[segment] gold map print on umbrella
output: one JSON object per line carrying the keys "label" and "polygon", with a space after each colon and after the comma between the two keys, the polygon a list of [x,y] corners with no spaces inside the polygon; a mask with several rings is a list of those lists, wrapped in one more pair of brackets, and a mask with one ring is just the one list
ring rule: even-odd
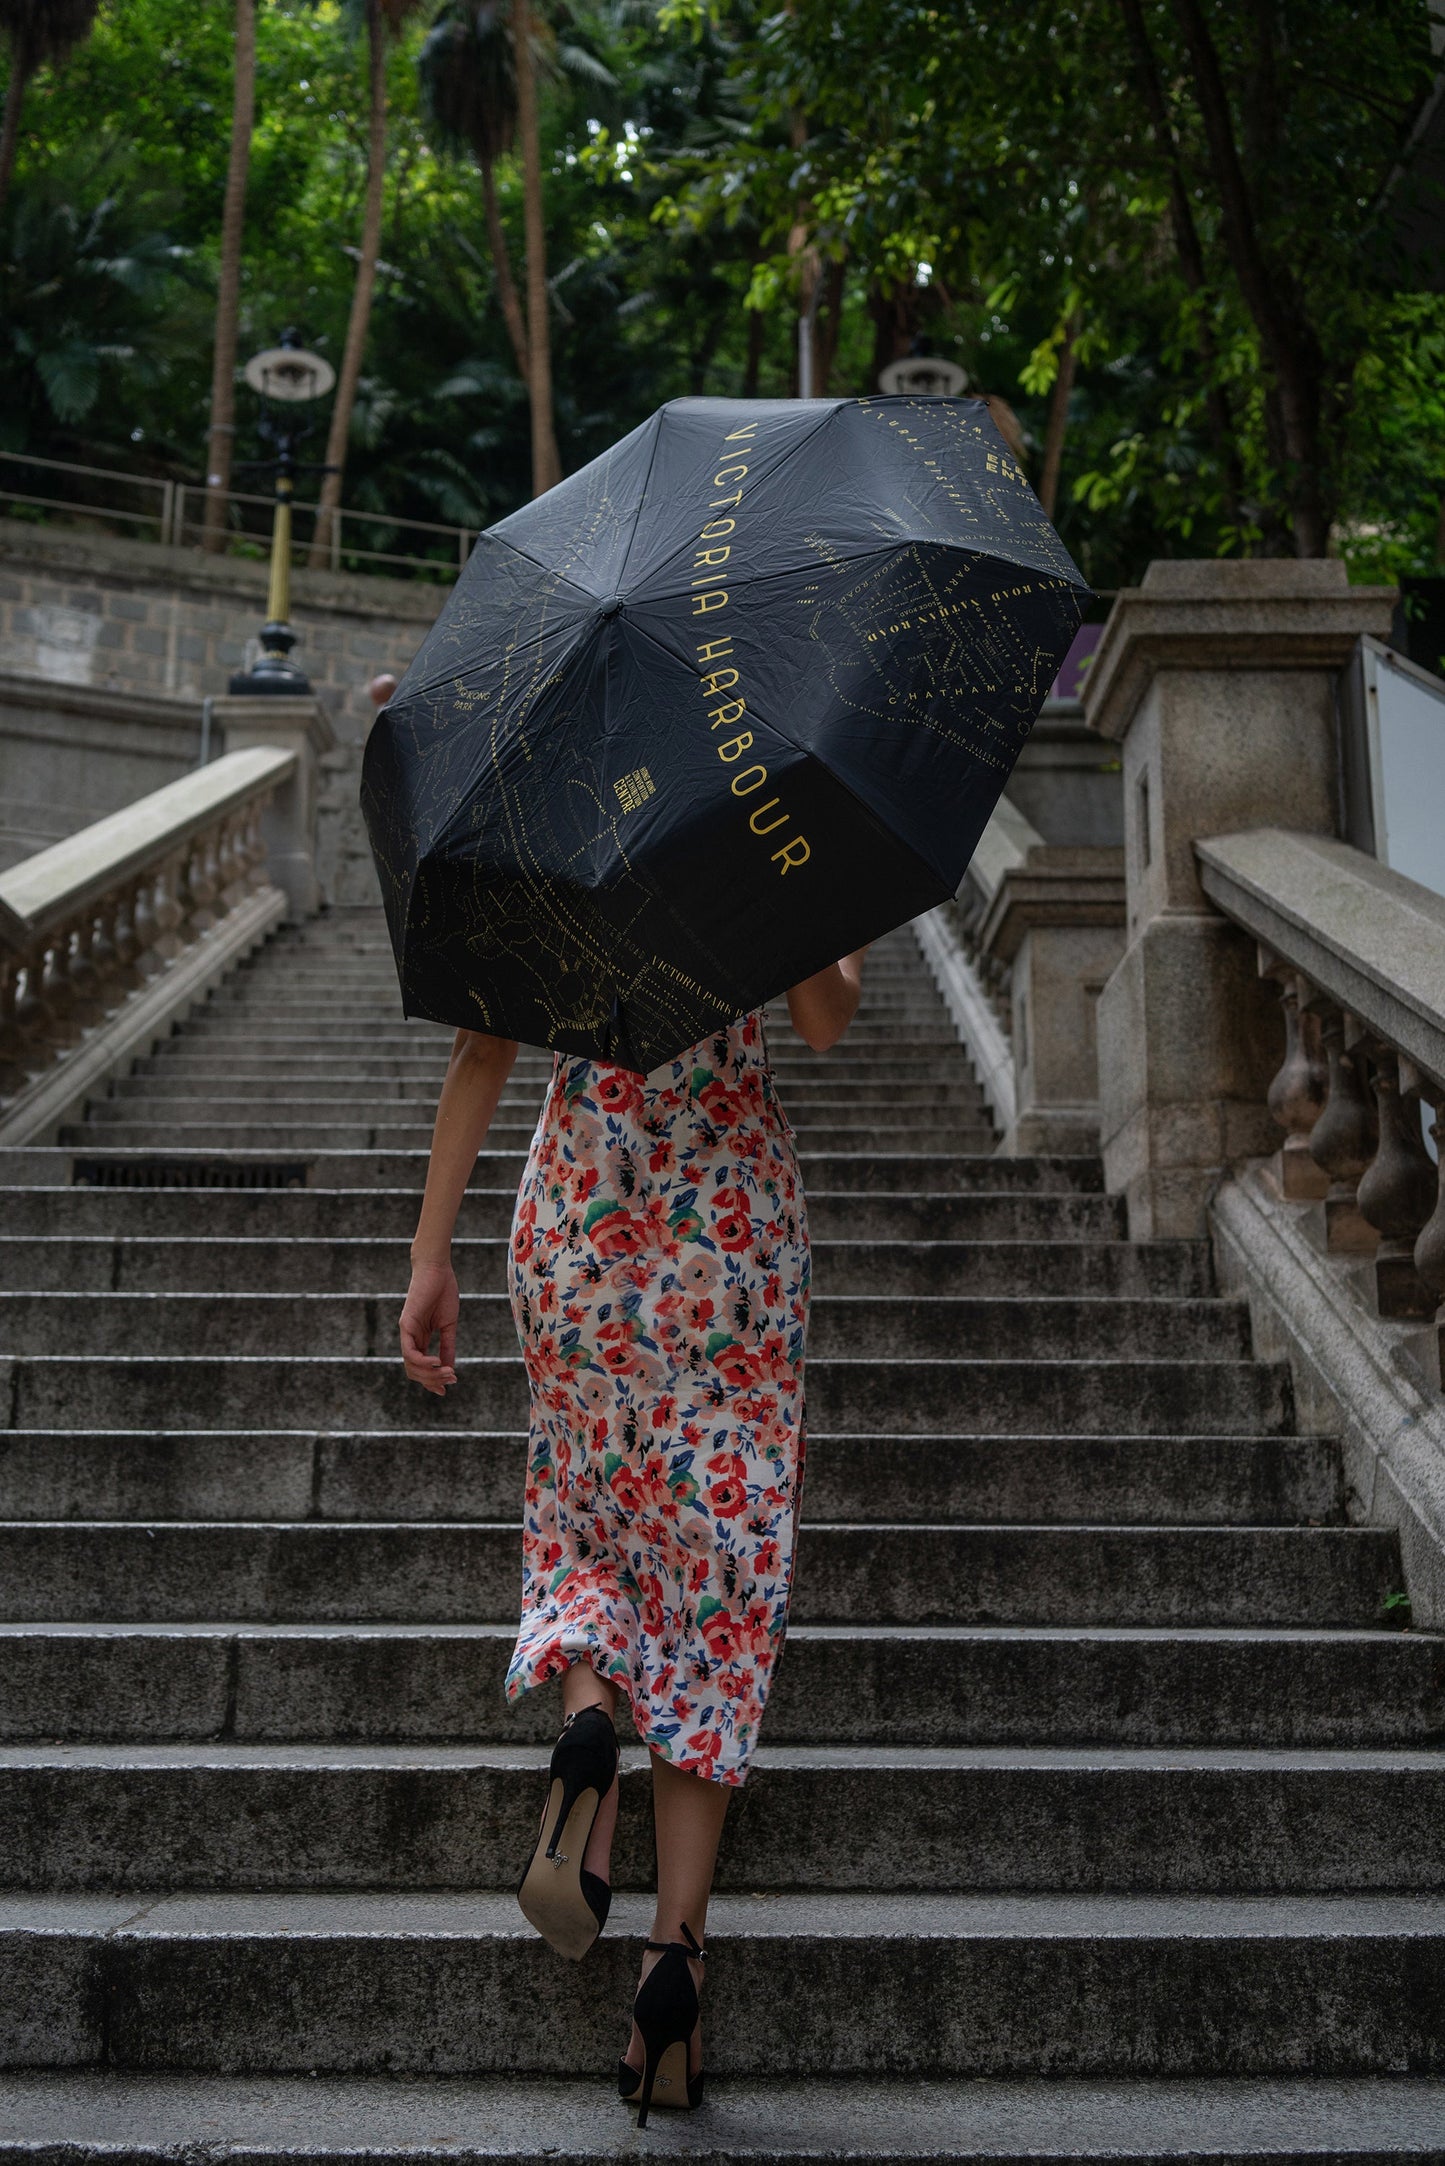
{"label": "gold map print on umbrella", "polygon": [[362,787],[408,1012],[649,1069],[714,1027],[953,891],[1078,622],[1081,581],[982,410],[965,401],[677,401],[592,465],[487,533],[368,743]]}

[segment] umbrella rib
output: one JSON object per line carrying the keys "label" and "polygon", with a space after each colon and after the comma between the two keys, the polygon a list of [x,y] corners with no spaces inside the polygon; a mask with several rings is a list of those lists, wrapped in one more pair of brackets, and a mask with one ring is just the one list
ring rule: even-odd
{"label": "umbrella rib", "polygon": [[627,570],[635,545],[652,473],[656,460],[662,433],[661,414],[655,430],[646,474],[644,478],[626,549],[616,582],[616,592],[621,592],[625,582]]}
{"label": "umbrella rib", "polygon": [[[814,436],[832,421],[844,402],[840,400],[830,404],[825,412],[819,416],[818,422],[785,451],[782,457],[760,485],[764,489],[771,487],[798,452],[812,441]],[[664,559],[658,571],[662,570],[687,549],[696,546],[695,541],[682,542]],[[658,574],[653,573],[645,576],[653,577]]]}
{"label": "umbrella rib", "polygon": [[[442,673],[419,684],[406,686],[404,698],[408,701],[454,679],[459,673],[454,665]],[[527,653],[549,635],[550,627],[544,624],[529,639],[521,640],[509,651],[513,656]],[[556,577],[585,603],[590,611],[595,611],[598,600],[559,572]],[[506,547],[515,555],[544,572],[553,570],[510,543],[496,545]],[[575,626],[579,637],[586,628],[585,622]],[[551,601],[556,596],[548,595],[544,600]]]}

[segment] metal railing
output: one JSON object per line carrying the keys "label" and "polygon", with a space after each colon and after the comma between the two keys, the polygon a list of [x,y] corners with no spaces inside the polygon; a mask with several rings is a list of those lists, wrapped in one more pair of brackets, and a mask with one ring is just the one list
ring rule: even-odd
{"label": "metal railing", "polygon": [[[208,492],[203,483],[178,481],[0,450],[0,513],[18,507],[45,515],[45,523],[69,519],[99,525],[178,548],[199,546],[205,533]],[[317,518],[323,517],[327,568],[337,573],[386,571],[450,580],[464,567],[479,529],[339,506],[327,519],[316,503],[293,502],[292,564],[310,566]],[[264,554],[269,550],[274,498],[268,494],[226,491],[223,553]],[[381,545],[416,540],[416,547],[368,546],[357,530],[368,530]]]}

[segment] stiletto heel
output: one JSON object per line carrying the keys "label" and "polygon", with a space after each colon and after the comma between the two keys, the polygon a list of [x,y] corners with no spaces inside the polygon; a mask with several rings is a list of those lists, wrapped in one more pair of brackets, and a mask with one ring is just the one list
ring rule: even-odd
{"label": "stiletto heel", "polygon": [[548,1803],[533,1855],[517,1889],[522,1912],[541,1935],[563,1954],[577,1961],[588,1951],[606,1922],[611,1900],[610,1884],[583,1868],[582,1861],[599,1809],[617,1774],[619,1751],[612,1721],[603,1709],[594,1704],[567,1718],[550,1758]]}
{"label": "stiletto heel", "polygon": [[646,1949],[658,1951],[661,1958],[640,1984],[633,2005],[633,2019],[643,2039],[645,2060],[641,2073],[620,2057],[618,2073],[619,2096],[638,2105],[638,2129],[645,2128],[652,2104],[688,2110],[701,2104],[704,2087],[703,2070],[689,2074],[689,2047],[701,2011],[688,1960],[704,1961],[706,1954],[684,1921],[682,1928],[684,1942],[646,1942]]}

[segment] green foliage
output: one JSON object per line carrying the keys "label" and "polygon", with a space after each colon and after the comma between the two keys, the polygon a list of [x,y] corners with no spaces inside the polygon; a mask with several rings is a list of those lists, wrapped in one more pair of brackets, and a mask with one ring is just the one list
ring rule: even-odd
{"label": "green foliage", "polygon": [[[768,0],[582,0],[538,8],[559,438],[571,469],[673,395],[790,394],[802,273],[820,270],[819,332],[830,390],[860,392],[916,337],[1016,407],[1036,473],[1066,346],[1073,365],[1057,522],[1096,585],[1136,579],[1152,554],[1289,549],[1300,477],[1280,437],[1277,371],[1233,258],[1178,0],[1138,0],[1165,111],[1151,113],[1123,0],[947,0]],[[29,83],[14,187],[0,235],[0,425],[10,446],[194,477],[202,461],[211,357],[207,294],[214,284],[229,116],[232,15],[228,0],[103,0],[91,39]],[[1315,366],[1320,487],[1351,569],[1370,578],[1433,568],[1445,471],[1445,300],[1391,260],[1381,198],[1430,66],[1425,0],[1205,0],[1263,260]],[[528,412],[498,308],[473,158],[440,154],[423,107],[419,55],[505,8],[457,1],[406,20],[388,52],[390,136],[381,268],[349,453],[345,501],[388,514],[483,524],[528,494]],[[349,0],[259,0],[257,107],[243,265],[242,352],[272,341],[287,322],[336,359],[345,335],[366,177],[366,56]],[[515,262],[522,262],[520,182],[507,143],[504,39],[491,129],[502,217]],[[1202,277],[1188,276],[1177,229],[1180,184],[1201,253]],[[476,114],[446,113],[451,138],[476,150]],[[241,394],[239,457],[255,411]],[[450,87],[432,66],[431,112]]]}

